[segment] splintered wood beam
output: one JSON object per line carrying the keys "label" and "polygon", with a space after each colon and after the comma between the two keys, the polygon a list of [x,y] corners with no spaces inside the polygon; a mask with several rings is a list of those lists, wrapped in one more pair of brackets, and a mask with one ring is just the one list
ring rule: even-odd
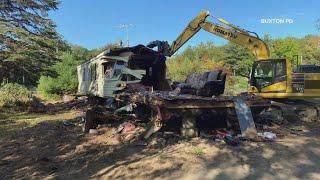
{"label": "splintered wood beam", "polygon": [[[143,94],[132,94],[129,98],[128,96],[130,102],[140,103],[152,106],[158,106],[163,107],[169,109],[201,109],[224,108],[233,108],[235,107],[234,100],[237,97],[218,97],[213,99],[211,98],[189,97],[190,98],[177,97],[173,97],[171,100],[169,97],[165,97],[157,96],[150,94],[145,95]],[[246,105],[250,107],[266,107],[270,106],[270,102],[266,100],[260,99],[252,99],[248,98],[248,99],[244,98]]]}
{"label": "splintered wood beam", "polygon": [[170,102],[164,103],[164,107],[168,108],[169,109],[204,109],[219,108],[223,108],[228,107],[226,108],[233,107],[234,107],[234,103],[232,102],[224,101],[226,102],[213,102],[215,103],[207,102],[186,102],[172,103]]}

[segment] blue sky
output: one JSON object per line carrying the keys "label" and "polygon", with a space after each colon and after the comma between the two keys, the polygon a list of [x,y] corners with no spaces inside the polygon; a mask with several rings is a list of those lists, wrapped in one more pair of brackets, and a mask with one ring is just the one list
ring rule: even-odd
{"label": "blue sky", "polygon": [[[269,0],[267,1],[257,0],[156,0],[61,0],[61,2],[59,10],[52,12],[48,15],[55,21],[59,33],[69,42],[83,46],[90,49],[101,47],[106,44],[115,42],[121,39],[124,43],[126,39],[126,33],[118,27],[119,24],[130,23],[134,25],[129,29],[130,45],[145,44],[154,40],[165,40],[172,42],[180,33],[191,19],[195,17],[201,10],[209,10],[213,16],[221,17],[236,25],[251,31],[253,31],[262,36],[267,33],[274,37],[283,37],[290,36],[301,37],[310,34],[319,34],[315,27],[316,19],[320,18],[319,8],[320,4],[320,0]],[[188,42],[184,47],[193,46],[201,42],[213,41],[217,45],[221,45],[227,41],[203,31],[201,31]],[[261,18],[289,18],[295,21],[291,24],[261,24]]]}

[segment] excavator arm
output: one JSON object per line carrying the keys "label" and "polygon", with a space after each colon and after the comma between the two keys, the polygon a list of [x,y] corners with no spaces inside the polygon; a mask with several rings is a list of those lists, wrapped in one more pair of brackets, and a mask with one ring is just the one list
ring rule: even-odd
{"label": "excavator arm", "polygon": [[220,18],[216,18],[222,25],[214,23],[209,22],[205,21],[210,14],[209,11],[201,11],[199,15],[191,21],[181,34],[177,38],[170,46],[166,41],[154,41],[146,45],[151,48],[158,46],[158,51],[162,52],[166,56],[171,56],[201,29],[228,40],[232,42],[247,48],[255,55],[257,59],[268,59],[270,56],[270,52],[266,43],[262,40],[255,34],[235,26]]}
{"label": "excavator arm", "polygon": [[205,21],[208,16],[210,16],[210,15],[209,11],[201,11],[199,15],[190,22],[184,30],[177,38],[172,44],[170,47],[170,52],[169,56],[171,56],[191,38],[202,28],[201,26]]}
{"label": "excavator arm", "polygon": [[258,36],[254,36],[249,33],[239,29],[235,27],[229,26],[232,28],[226,28],[213,23],[207,22],[205,22],[201,24],[201,28],[211,33],[228,40],[241,46],[245,47],[251,51],[256,57],[258,60],[261,59],[266,59],[270,58],[270,52],[268,47],[263,40],[261,40]]}

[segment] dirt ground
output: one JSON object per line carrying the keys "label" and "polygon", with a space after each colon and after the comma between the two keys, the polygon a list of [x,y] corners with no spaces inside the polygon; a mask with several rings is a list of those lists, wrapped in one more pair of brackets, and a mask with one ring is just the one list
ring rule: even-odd
{"label": "dirt ground", "polygon": [[[320,122],[301,122],[284,127],[273,127],[269,129],[274,132],[281,132],[282,136],[278,138],[276,142],[243,142],[238,146],[233,147],[223,143],[203,138],[195,138],[190,140],[155,138],[151,139],[147,147],[132,143],[125,144],[120,142],[118,137],[114,135],[118,124],[104,126],[98,129],[98,134],[82,134],[82,127],[76,124],[82,120],[83,112],[79,110],[63,110],[52,113],[32,114],[21,113],[1,109],[0,114],[0,125],[1,129],[0,144],[0,179],[133,179],[244,179],[320,179],[320,130],[319,132]],[[75,126],[67,126],[63,124],[64,119],[75,123]]]}

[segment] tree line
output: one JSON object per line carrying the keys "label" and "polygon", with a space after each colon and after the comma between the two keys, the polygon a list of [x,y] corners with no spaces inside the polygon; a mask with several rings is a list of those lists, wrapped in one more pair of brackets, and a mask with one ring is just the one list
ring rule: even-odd
{"label": "tree line", "polygon": [[[253,54],[245,48],[230,42],[224,45],[215,46],[213,42],[205,42],[207,43],[202,43],[193,47],[187,47],[184,51],[167,61],[168,69],[168,75],[172,80],[183,81],[187,75],[193,72],[202,72],[217,68],[221,68],[233,75],[248,77],[249,75],[252,64],[255,59]],[[267,44],[270,49],[271,55],[274,58],[287,58],[295,62],[300,61],[304,64],[313,64],[320,65],[320,36],[316,35],[307,35],[301,38],[290,37],[282,38],[273,38],[269,35],[264,35],[263,39]]]}
{"label": "tree line", "polygon": [[[1,0],[0,5],[0,83],[15,83],[22,84],[28,87],[38,87],[38,89],[49,94],[58,94],[75,92],[77,87],[77,81],[76,66],[93,57],[103,50],[115,45],[110,44],[102,48],[91,50],[66,42],[56,30],[55,24],[48,16],[48,12],[58,10],[59,0]],[[237,45],[230,43],[224,45],[218,46],[211,42],[207,42],[192,47],[188,47],[183,51],[168,60],[167,61],[169,79],[181,81],[185,79],[187,75],[193,72],[201,72],[217,68],[224,68],[232,74],[239,76],[248,76],[254,57],[249,51]],[[304,63],[316,64],[320,64],[320,36],[314,35],[308,35],[302,38],[289,37],[283,38],[273,38],[266,34],[263,38],[269,46],[273,57],[302,58]],[[320,30],[320,21],[316,25]]]}

